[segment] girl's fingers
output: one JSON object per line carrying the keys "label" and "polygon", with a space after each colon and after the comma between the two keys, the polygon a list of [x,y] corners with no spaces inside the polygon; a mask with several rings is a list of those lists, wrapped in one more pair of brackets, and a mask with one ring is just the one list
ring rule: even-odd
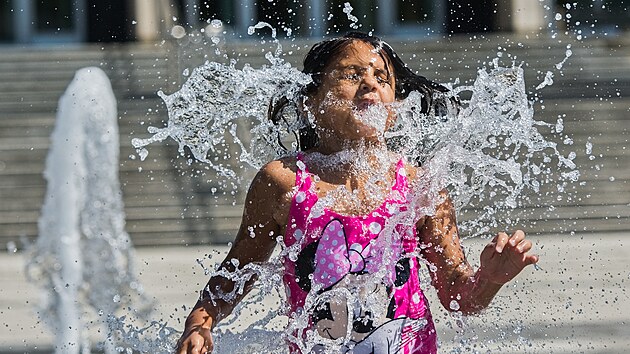
{"label": "girl's fingers", "polygon": [[509,239],[508,235],[507,234],[503,232],[499,232],[496,238],[496,243],[495,248],[496,252],[501,253],[502,253],[503,249],[507,243]]}
{"label": "girl's fingers", "polygon": [[527,266],[538,262],[538,256],[536,255],[524,253],[520,253],[518,254],[514,254],[514,257],[519,257],[514,259],[515,263],[516,266],[521,269],[521,270]]}
{"label": "girl's fingers", "polygon": [[525,260],[525,265],[528,265],[537,263],[539,259],[538,255],[526,255]]}
{"label": "girl's fingers", "polygon": [[529,240],[521,240],[516,247],[516,248],[519,253],[526,253],[532,249],[533,245],[531,241]]}
{"label": "girl's fingers", "polygon": [[512,247],[513,247],[517,245],[523,240],[525,239],[525,235],[523,231],[522,230],[518,230],[510,237],[509,242]]}

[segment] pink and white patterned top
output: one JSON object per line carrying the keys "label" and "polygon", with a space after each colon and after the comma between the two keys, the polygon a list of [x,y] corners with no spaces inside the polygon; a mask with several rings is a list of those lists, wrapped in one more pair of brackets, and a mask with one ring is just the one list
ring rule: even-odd
{"label": "pink and white patterned top", "polygon": [[[292,313],[308,313],[311,330],[315,330],[320,337],[331,339],[344,338],[339,353],[437,353],[437,337],[427,301],[420,287],[418,258],[412,255],[418,243],[415,224],[398,218],[406,209],[408,186],[403,160],[398,161],[396,169],[396,180],[383,204],[366,215],[344,215],[317,205],[319,199],[314,188],[313,179],[299,154],[295,189],[284,240],[287,247],[297,247],[299,253],[296,257],[284,256],[285,269],[284,278],[285,288]],[[324,344],[314,346],[310,352],[322,352],[326,349]],[[294,344],[291,348],[292,353],[300,353]],[[305,337],[305,331],[296,337]]]}

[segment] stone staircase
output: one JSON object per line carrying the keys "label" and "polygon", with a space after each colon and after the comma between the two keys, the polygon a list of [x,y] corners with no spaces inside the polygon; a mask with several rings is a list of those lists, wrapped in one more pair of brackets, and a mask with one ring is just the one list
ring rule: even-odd
{"label": "stone staircase", "polygon": [[[155,157],[144,162],[130,160],[129,156],[134,153],[130,140],[133,133],[146,131],[141,122],[150,123],[152,118],[163,119],[165,115],[147,115],[149,111],[161,110],[161,101],[155,93],[160,89],[168,90],[172,87],[171,77],[174,70],[170,65],[168,54],[170,50],[165,46],[135,45],[91,46],[52,48],[4,49],[0,55],[0,116],[0,147],[2,151],[0,189],[2,203],[0,207],[0,243],[14,242],[18,244],[21,238],[32,239],[37,235],[37,222],[46,187],[42,174],[54,124],[58,100],[79,68],[90,66],[97,66],[104,70],[110,78],[118,103],[120,139],[120,176],[129,223],[127,227],[134,240],[141,244],[149,235],[171,232],[167,237],[174,237],[173,228],[159,227],[159,216],[169,220],[179,217],[180,212],[166,216],[172,209],[174,199],[183,197],[170,160],[178,154],[173,147],[166,144],[157,146],[151,151]],[[147,172],[142,173],[137,172],[140,166]],[[150,184],[152,179],[160,182]],[[155,223],[155,227],[146,226]],[[144,241],[152,245],[153,241]]]}
{"label": "stone staircase", "polygon": [[[243,194],[223,196],[213,195],[209,172],[204,172],[203,166],[187,166],[172,142],[151,145],[146,161],[129,158],[135,153],[130,143],[132,137],[147,137],[146,126],[163,126],[166,118],[165,109],[156,91],[173,92],[181,83],[181,71],[204,60],[199,51],[185,51],[174,42],[156,45],[127,44],[23,49],[3,46],[0,53],[0,245],[20,245],[20,239],[33,240],[37,235],[37,223],[46,187],[42,174],[58,100],[78,68],[97,65],[109,75],[118,101],[120,136],[120,176],[127,220],[127,229],[135,245],[168,245],[222,242],[232,239],[240,221]],[[573,194],[560,200],[545,198],[545,193],[556,188],[558,183],[549,183],[527,204],[505,216],[510,226],[520,226],[537,233],[608,231],[630,231],[630,155],[627,150],[630,126],[628,115],[630,104],[630,47],[621,42],[597,40],[579,42],[566,38],[559,40],[497,36],[480,38],[458,37],[429,41],[391,41],[403,59],[426,76],[441,82],[451,82],[458,77],[463,83],[475,77],[478,68],[488,66],[499,50],[504,53],[500,61],[505,65],[523,62],[529,91],[541,98],[536,104],[537,118],[553,124],[561,116],[565,122],[564,134],[572,138],[573,145],[558,144],[562,153],[576,152],[575,161],[582,173],[580,181],[567,187]],[[239,42],[222,48],[227,53],[238,53],[240,62],[256,67],[266,62],[261,54],[269,45]],[[298,66],[310,42],[297,41],[283,43],[287,61]],[[547,71],[554,72],[554,84],[538,92],[534,88],[542,81]],[[567,44],[571,44],[572,55],[559,71],[555,66],[564,59]],[[464,221],[480,211],[474,208],[463,211],[460,217]],[[584,152],[587,141],[593,144],[591,156]],[[211,51],[204,49],[204,53],[213,61]]]}

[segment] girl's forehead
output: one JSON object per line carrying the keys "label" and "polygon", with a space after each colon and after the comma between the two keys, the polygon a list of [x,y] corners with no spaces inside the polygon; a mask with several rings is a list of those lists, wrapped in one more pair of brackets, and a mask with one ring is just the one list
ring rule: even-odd
{"label": "girl's forehead", "polygon": [[338,66],[343,67],[352,65],[365,66],[372,66],[382,68],[389,67],[390,65],[384,61],[385,55],[382,54],[381,50],[375,48],[371,45],[362,41],[353,41],[341,50],[337,58],[333,62],[333,66]]}

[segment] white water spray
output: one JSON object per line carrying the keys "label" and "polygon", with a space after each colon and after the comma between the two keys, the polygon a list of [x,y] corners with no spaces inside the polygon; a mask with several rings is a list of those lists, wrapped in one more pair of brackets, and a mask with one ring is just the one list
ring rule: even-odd
{"label": "white water spray", "polygon": [[46,298],[39,314],[41,319],[48,323],[56,334],[55,353],[89,353],[91,346],[88,336],[99,331],[106,334],[104,352],[116,354],[117,338],[107,327],[107,318],[129,304],[141,312],[146,305],[142,288],[135,276],[133,265],[134,253],[129,235],[125,231],[125,219],[118,178],[119,150],[116,101],[108,78],[100,68],[91,67],[79,70],[59,102],[56,124],[51,137],[51,146],[47,159],[44,175],[48,183],[46,195],[38,225],[39,236],[32,249],[27,271],[29,278],[40,285]]}
{"label": "white water spray", "polygon": [[[143,139],[134,138],[131,143],[146,157],[144,146],[170,137],[178,141],[180,153],[184,154],[184,147],[189,149],[197,160],[208,164],[222,176],[228,178],[236,178],[236,172],[227,165],[232,158],[256,168],[278,155],[280,147],[275,144],[277,128],[267,118],[267,110],[269,101],[274,93],[283,92],[289,97],[295,97],[300,87],[310,82],[310,77],[300,72],[281,59],[268,53],[267,58],[271,64],[255,70],[246,64],[244,68],[237,70],[235,62],[225,65],[214,62],[209,62],[195,69],[180,91],[169,95],[159,92],[167,106],[170,117],[166,128],[149,127],[149,131],[154,134],[151,138]],[[238,131],[244,122],[253,127],[246,135],[251,135],[250,141],[243,141]],[[230,156],[228,144],[238,145],[240,152],[239,156]]]}
{"label": "white water spray", "polygon": [[[479,70],[477,79],[470,85],[448,85],[450,92],[437,94],[433,99],[444,104],[428,114],[419,111],[424,98],[417,92],[411,93],[408,98],[391,106],[398,118],[395,126],[384,133],[391,150],[405,156],[410,163],[420,163],[420,172],[414,181],[408,212],[396,214],[384,227],[389,229],[378,249],[390,250],[396,224],[413,225],[418,218],[434,213],[436,205],[441,202],[440,191],[447,188],[458,210],[466,206],[492,201],[470,224],[461,228],[467,233],[484,234],[496,220],[498,211],[514,209],[525,196],[524,190],[538,191],[541,185],[550,182],[545,173],[553,160],[561,171],[578,174],[573,163],[558,152],[556,144],[545,139],[538,129],[552,128],[549,124],[535,120],[533,106],[527,96],[521,66],[501,67],[494,61],[491,67]],[[237,174],[227,166],[230,162],[258,167],[265,162],[291,152],[283,151],[276,142],[309,122],[288,114],[281,126],[274,126],[267,118],[267,106],[278,92],[295,99],[301,87],[311,80],[275,56],[268,54],[270,65],[257,70],[245,65],[244,69],[209,62],[194,71],[180,91],[168,96],[162,94],[169,112],[168,126],[163,128],[149,128],[154,137],[133,140],[134,147],[142,149],[150,143],[172,137],[180,144],[180,151],[190,149],[198,160],[209,164],[220,173],[218,178],[232,178]],[[215,331],[216,352],[256,352],[263,348],[268,352],[285,353],[287,348],[281,345],[282,339],[296,343],[302,340],[293,336],[294,330],[307,327],[310,316],[306,312],[293,315],[284,329],[272,330],[266,326],[270,319],[287,311],[280,305],[240,334],[221,330],[227,323],[221,323]],[[242,272],[255,272],[264,286],[252,302],[259,301],[266,294],[281,294],[283,286],[280,276],[283,257],[296,258],[300,248],[288,246],[266,264]],[[240,289],[249,276],[241,272],[226,274],[221,271],[213,274],[236,280],[235,289]],[[362,164],[355,154],[342,152],[327,159],[352,160],[358,169]],[[244,122],[252,127],[248,132],[250,140],[241,139],[236,128]],[[384,112],[375,109],[358,118],[373,121],[374,116],[385,117]],[[316,335],[300,346],[306,351],[322,341]],[[333,206],[334,198],[323,197],[314,209]],[[240,152],[237,157],[223,152],[232,140]],[[240,303],[233,313],[235,317],[248,303]],[[378,280],[388,274],[375,274],[371,279]],[[321,300],[313,295],[313,305]],[[347,191],[349,203],[352,191]]]}

